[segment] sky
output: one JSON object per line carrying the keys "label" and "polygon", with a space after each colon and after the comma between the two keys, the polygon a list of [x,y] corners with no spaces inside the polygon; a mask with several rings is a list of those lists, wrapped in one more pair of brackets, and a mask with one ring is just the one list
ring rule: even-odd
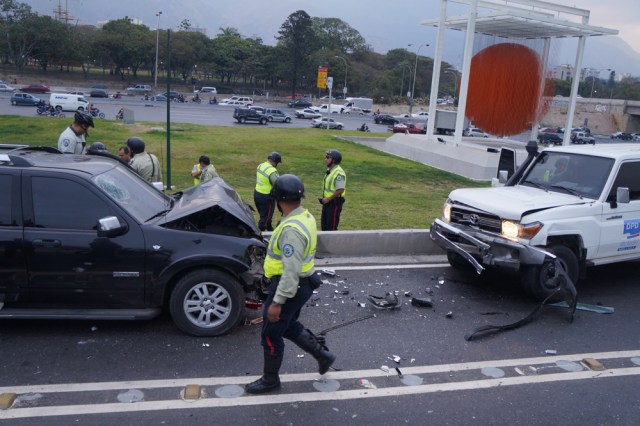
{"label": "sky", "polygon": [[[207,36],[214,37],[221,27],[234,27],[244,36],[259,36],[265,44],[273,45],[280,27],[290,14],[302,9],[313,17],[338,17],[360,32],[367,42],[377,53],[386,53],[389,49],[406,48],[409,43],[415,46],[428,42],[430,46],[420,51],[421,55],[433,56],[436,33],[434,28],[420,25],[421,20],[438,18],[440,0],[403,0],[396,2],[385,0],[281,0],[264,1],[260,0],[87,0],[24,0],[20,2],[29,4],[36,13],[51,15],[58,5],[67,6],[69,14],[81,23],[94,25],[99,21],[121,18],[125,16],[137,18],[154,30],[158,22],[157,12],[162,11],[159,22],[160,28],[177,28],[183,19],[188,19],[192,26],[207,28]],[[620,37],[640,54],[640,0],[554,0],[554,3],[591,10],[589,24],[618,30]],[[459,50],[459,43],[463,36],[461,32],[449,31],[452,35],[445,35],[445,59],[454,64],[461,61],[462,52],[447,52],[447,40],[452,39],[451,45]],[[464,14],[468,7],[451,2],[447,14],[454,16]]]}

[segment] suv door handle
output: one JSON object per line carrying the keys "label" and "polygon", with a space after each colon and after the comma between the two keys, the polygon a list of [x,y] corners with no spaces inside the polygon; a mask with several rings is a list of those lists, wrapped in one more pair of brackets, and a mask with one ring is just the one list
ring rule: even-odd
{"label": "suv door handle", "polygon": [[37,239],[32,241],[32,245],[38,247],[57,247],[61,246],[61,241],[56,239],[54,240],[49,239],[45,240]]}

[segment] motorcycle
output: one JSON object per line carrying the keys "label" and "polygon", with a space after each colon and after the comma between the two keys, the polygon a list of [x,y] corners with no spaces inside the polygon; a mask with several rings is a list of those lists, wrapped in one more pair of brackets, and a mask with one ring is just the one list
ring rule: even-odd
{"label": "motorcycle", "polygon": [[42,115],[47,116],[64,118],[66,117],[62,110],[57,110],[53,108],[49,105],[45,103],[39,103],[41,104],[37,104],[37,109],[36,111],[38,115]]}
{"label": "motorcycle", "polygon": [[370,132],[370,130],[364,123],[363,125],[357,128],[356,130],[359,131],[366,132]]}
{"label": "motorcycle", "polygon": [[191,97],[189,102],[191,102],[199,104],[201,103],[201,98],[198,98],[200,97],[196,95],[196,96]]}
{"label": "motorcycle", "polygon": [[218,103],[217,99],[216,98],[215,96],[214,98],[213,98],[209,100],[209,104],[217,105]]}
{"label": "motorcycle", "polygon": [[104,119],[105,118],[105,114],[100,112],[101,111],[97,108],[90,108],[89,110],[90,114],[94,117],[98,117],[102,119]]}
{"label": "motorcycle", "polygon": [[120,108],[120,109],[117,113],[115,117],[116,120],[123,120],[123,112],[124,108]]}

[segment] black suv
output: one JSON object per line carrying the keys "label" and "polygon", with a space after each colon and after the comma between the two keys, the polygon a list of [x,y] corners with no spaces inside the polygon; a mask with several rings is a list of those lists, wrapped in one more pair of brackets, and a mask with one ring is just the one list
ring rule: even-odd
{"label": "black suv", "polygon": [[374,118],[374,122],[377,124],[382,124],[393,125],[397,124],[401,121],[400,120],[388,114],[377,114]]}
{"label": "black suv", "polygon": [[255,109],[247,108],[235,108],[233,116],[239,123],[244,123],[247,121],[254,121],[264,125],[266,125],[268,121],[268,117],[263,113]]}
{"label": "black suv", "polygon": [[0,318],[150,319],[168,308],[176,325],[185,332],[199,336],[217,336],[230,330],[242,319],[245,303],[245,293],[256,290],[262,277],[262,264],[265,246],[250,209],[230,186],[218,178],[170,196],[160,192],[117,159],[100,155],[79,156],[59,153],[54,148],[0,145]]}

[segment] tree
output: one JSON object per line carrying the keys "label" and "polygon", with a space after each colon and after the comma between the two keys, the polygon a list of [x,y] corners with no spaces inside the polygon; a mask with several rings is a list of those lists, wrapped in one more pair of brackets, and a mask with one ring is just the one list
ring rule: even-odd
{"label": "tree", "polygon": [[34,25],[37,17],[37,15],[31,11],[31,7],[24,3],[19,3],[12,0],[0,0],[0,37],[3,43],[6,57],[12,61],[15,65],[17,72],[21,71],[25,63],[29,58],[36,44],[36,37],[37,27]]}
{"label": "tree", "polygon": [[295,96],[298,79],[308,56],[317,49],[319,43],[316,35],[312,27],[312,21],[309,15],[304,11],[300,10],[290,15],[281,26],[277,38],[278,44],[283,46],[287,56],[284,59],[290,67],[288,74],[291,84],[292,96]]}
{"label": "tree", "polygon": [[130,68],[135,78],[137,78],[137,71],[141,66],[149,61],[149,52],[154,51],[155,47],[155,34],[152,34],[146,26],[133,24],[129,18],[126,17],[118,20],[111,21],[104,25],[101,32],[96,36],[96,44],[100,50],[106,53],[115,66],[115,73],[120,75],[123,81],[125,78],[125,71]]}
{"label": "tree", "polygon": [[335,50],[345,53],[349,51],[354,52],[363,52],[371,49],[366,43],[365,39],[361,36],[359,32],[343,21],[338,18],[322,18],[312,17],[313,28],[320,45],[322,49]]}

